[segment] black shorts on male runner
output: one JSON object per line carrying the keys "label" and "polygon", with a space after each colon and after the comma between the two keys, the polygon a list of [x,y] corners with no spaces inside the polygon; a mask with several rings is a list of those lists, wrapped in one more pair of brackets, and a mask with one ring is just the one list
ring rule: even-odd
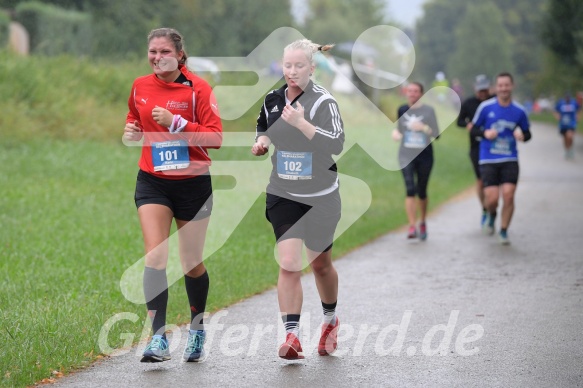
{"label": "black shorts on male runner", "polygon": [[293,238],[303,239],[307,248],[316,252],[325,252],[331,249],[336,228],[341,216],[341,201],[338,189],[333,192],[322,196],[310,197],[303,197],[293,200],[268,193],[266,200],[266,217],[272,225],[277,241]]}
{"label": "black shorts on male runner", "polygon": [[482,179],[484,187],[493,186],[498,186],[506,183],[517,184],[519,175],[519,167],[518,162],[514,161],[509,162],[493,163],[481,164],[480,166]]}
{"label": "black shorts on male runner", "polygon": [[213,205],[211,176],[207,174],[185,179],[177,180],[165,179],[157,177],[140,170],[137,176],[136,188],[134,199],[137,208],[146,204],[157,204],[166,206],[171,209],[176,219],[187,221],[194,220],[200,220],[209,217],[211,213]]}
{"label": "black shorts on male runner", "polygon": [[567,132],[574,132],[575,130],[575,128],[559,128],[559,133],[563,136],[565,136]]}

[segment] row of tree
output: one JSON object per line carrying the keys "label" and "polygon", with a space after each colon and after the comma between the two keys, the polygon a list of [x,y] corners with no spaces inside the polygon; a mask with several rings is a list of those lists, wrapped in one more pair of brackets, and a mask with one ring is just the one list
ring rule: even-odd
{"label": "row of tree", "polygon": [[[444,71],[449,78],[457,77],[471,90],[471,80],[479,73],[493,75],[502,70],[515,72],[523,93],[536,94],[542,89],[561,88],[571,85],[581,87],[583,69],[583,0],[485,0],[481,1],[451,0],[428,0],[424,6],[424,16],[418,21],[415,29],[406,31],[414,41],[417,58],[414,76],[429,83],[437,72]],[[185,35],[188,54],[200,56],[245,56],[273,31],[281,26],[293,26],[313,40],[321,43],[352,41],[370,27],[387,23],[398,26],[386,13],[387,0],[303,0],[309,10],[302,21],[293,19],[290,0],[281,1],[261,0],[244,1],[236,0],[126,0],[44,0],[43,3],[90,15],[91,23],[90,53],[95,56],[117,58],[143,56],[146,48],[146,36],[151,29],[163,26],[173,26]],[[13,11],[22,0],[0,0],[0,8]]]}
{"label": "row of tree", "polygon": [[503,70],[516,73],[518,80],[521,84],[533,79],[542,67],[542,55],[543,47],[537,27],[540,23],[547,0],[488,0],[477,2],[468,2],[464,0],[431,0],[424,5],[424,17],[418,21],[417,28],[418,74],[424,77],[430,77],[439,71],[443,71],[451,78],[458,77],[466,87],[471,87],[471,80],[478,74],[494,75]]}
{"label": "row of tree", "polygon": [[[292,17],[290,0],[277,1],[265,0],[242,1],[238,0],[167,0],[163,2],[156,0],[42,0],[43,5],[49,4],[73,11],[90,14],[92,21],[91,53],[96,56],[124,57],[145,53],[146,36],[151,29],[163,26],[173,27],[179,30],[185,37],[189,54],[200,56],[245,56],[274,30],[283,26],[294,27],[315,40],[330,42],[341,42],[355,39],[368,28],[385,23],[386,0],[308,0],[304,2],[310,11],[300,23]],[[0,0],[0,8],[13,12],[21,4],[32,0]]]}
{"label": "row of tree", "polygon": [[464,0],[430,0],[424,5],[424,17],[418,21],[416,30],[418,59],[417,75],[426,79],[432,77],[437,71],[443,71],[451,77],[457,77],[463,81],[465,86],[471,88],[471,81],[476,74],[483,73],[491,76],[501,71],[510,71],[516,74],[522,92],[528,96],[546,92],[559,92],[568,88],[572,90],[583,88],[581,77],[583,73],[583,3],[579,0],[488,0],[477,2],[468,2]]}
{"label": "row of tree", "polygon": [[[90,16],[91,34],[87,41],[91,55],[98,57],[109,57],[117,59],[142,55],[146,52],[146,37],[152,29],[162,27],[175,27],[185,36],[187,51],[190,55],[213,56],[237,56],[248,53],[277,27],[292,25],[289,1],[256,0],[252,1],[222,0],[168,0],[164,1],[146,0],[42,0],[44,6],[50,5]],[[32,2],[29,0],[0,0],[0,7],[15,15],[19,4]],[[42,36],[47,42],[58,37]]]}
{"label": "row of tree", "polygon": [[549,49],[539,83],[548,89],[560,90],[573,92],[583,90],[583,2],[579,0],[549,0],[548,11],[543,19],[542,38],[545,45]]}

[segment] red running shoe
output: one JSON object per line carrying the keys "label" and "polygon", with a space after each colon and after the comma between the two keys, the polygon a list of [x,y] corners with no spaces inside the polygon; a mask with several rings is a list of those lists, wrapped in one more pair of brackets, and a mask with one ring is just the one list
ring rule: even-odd
{"label": "red running shoe", "polygon": [[331,354],[337,349],[337,339],[339,327],[339,320],[336,316],[336,325],[329,324],[322,327],[322,331],[318,347],[318,351],[319,355],[324,356]]}
{"label": "red running shoe", "polygon": [[416,226],[410,226],[408,232],[407,238],[410,239],[416,239],[418,237],[416,228],[414,227]]}
{"label": "red running shoe", "polygon": [[298,338],[292,333],[287,333],[286,340],[279,348],[279,357],[289,360],[304,359],[304,356],[302,348]]}

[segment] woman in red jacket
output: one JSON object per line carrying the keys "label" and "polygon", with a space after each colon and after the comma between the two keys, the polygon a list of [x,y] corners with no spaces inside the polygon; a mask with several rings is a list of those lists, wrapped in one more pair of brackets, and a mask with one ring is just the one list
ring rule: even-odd
{"label": "woman in red jacket", "polygon": [[176,222],[179,238],[179,250],[191,312],[191,324],[186,348],[183,357],[186,362],[203,361],[205,335],[203,320],[209,286],[209,278],[202,260],[203,247],[213,202],[211,180],[209,169],[211,161],[207,152],[207,148],[219,148],[222,141],[222,125],[211,88],[206,81],[190,72],[185,65],[187,57],[180,32],[169,28],[161,28],[151,31],[148,37],[148,61],[154,73],[136,79],[133,84],[128,102],[129,110],[124,131],[124,139],[128,141],[143,141],[135,194],[135,201],[143,235],[146,254],[143,284],[148,314],[151,319],[153,336],[142,357],[141,362],[162,362],[170,359],[169,345],[165,335],[166,309],[168,298],[166,271],[168,256],[168,239],[173,218]]}

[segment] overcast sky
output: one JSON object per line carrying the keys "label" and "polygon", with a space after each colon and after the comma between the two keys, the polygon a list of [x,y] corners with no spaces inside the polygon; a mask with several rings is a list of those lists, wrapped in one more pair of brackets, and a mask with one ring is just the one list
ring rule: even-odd
{"label": "overcast sky", "polygon": [[[422,14],[422,5],[428,0],[385,0],[388,4],[387,11],[389,18],[405,26],[413,27],[417,18]],[[301,20],[305,15],[307,0],[292,0],[292,12],[297,19]]]}
{"label": "overcast sky", "polygon": [[416,19],[420,17],[422,13],[422,5],[428,0],[388,0],[389,5],[388,9],[389,17],[393,20],[402,24],[409,27],[413,27]]}

